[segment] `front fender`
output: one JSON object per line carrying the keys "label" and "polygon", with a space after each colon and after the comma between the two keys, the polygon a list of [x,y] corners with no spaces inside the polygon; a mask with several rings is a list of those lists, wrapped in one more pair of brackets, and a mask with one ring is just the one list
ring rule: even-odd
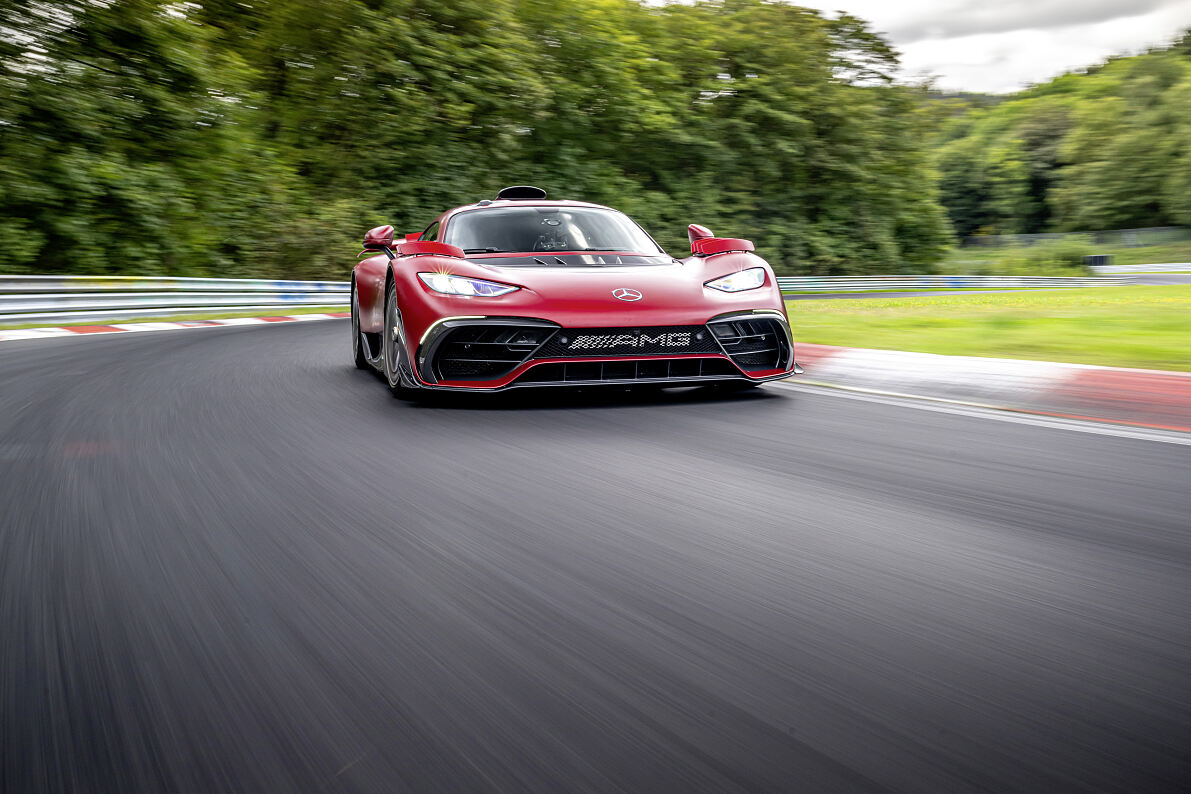
{"label": "front fender", "polygon": [[353,278],[355,282],[359,304],[361,331],[369,333],[380,333],[383,328],[383,310],[385,279],[388,268],[388,257],[382,254],[361,261],[353,269]]}

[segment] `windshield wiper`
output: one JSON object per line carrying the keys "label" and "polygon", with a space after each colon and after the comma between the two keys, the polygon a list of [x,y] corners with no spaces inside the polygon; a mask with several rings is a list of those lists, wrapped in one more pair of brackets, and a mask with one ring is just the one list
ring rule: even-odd
{"label": "windshield wiper", "polygon": [[478,248],[464,249],[464,254],[489,253],[512,253],[506,250],[488,247],[489,248]]}

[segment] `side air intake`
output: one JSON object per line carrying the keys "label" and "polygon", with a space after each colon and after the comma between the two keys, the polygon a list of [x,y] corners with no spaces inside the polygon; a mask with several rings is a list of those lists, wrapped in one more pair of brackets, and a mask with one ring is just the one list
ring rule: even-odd
{"label": "side air intake", "polygon": [[788,334],[783,323],[774,317],[744,315],[719,319],[709,323],[709,327],[726,354],[745,372],[754,372],[785,368],[790,358],[791,348]]}
{"label": "side air intake", "polygon": [[526,324],[477,322],[460,324],[447,330],[434,340],[428,355],[435,380],[462,381],[494,380],[507,374],[524,361],[555,331],[556,326],[543,324]]}

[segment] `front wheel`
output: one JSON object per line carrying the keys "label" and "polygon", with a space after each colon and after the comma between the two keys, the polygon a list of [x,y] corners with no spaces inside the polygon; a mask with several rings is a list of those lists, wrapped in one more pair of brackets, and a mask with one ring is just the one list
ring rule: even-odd
{"label": "front wheel", "polygon": [[394,396],[404,399],[414,399],[419,391],[404,384],[412,381],[412,372],[408,366],[399,308],[397,304],[395,283],[390,280],[386,287],[385,306],[385,315],[382,345],[382,361],[385,378],[390,389]]}

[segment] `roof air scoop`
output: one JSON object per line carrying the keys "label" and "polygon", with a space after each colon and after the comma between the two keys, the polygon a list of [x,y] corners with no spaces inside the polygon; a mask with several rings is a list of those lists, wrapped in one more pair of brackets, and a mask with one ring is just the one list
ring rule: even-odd
{"label": "roof air scoop", "polygon": [[546,198],[547,194],[545,190],[534,186],[510,186],[499,191],[497,195],[497,200],[521,200],[542,199]]}

